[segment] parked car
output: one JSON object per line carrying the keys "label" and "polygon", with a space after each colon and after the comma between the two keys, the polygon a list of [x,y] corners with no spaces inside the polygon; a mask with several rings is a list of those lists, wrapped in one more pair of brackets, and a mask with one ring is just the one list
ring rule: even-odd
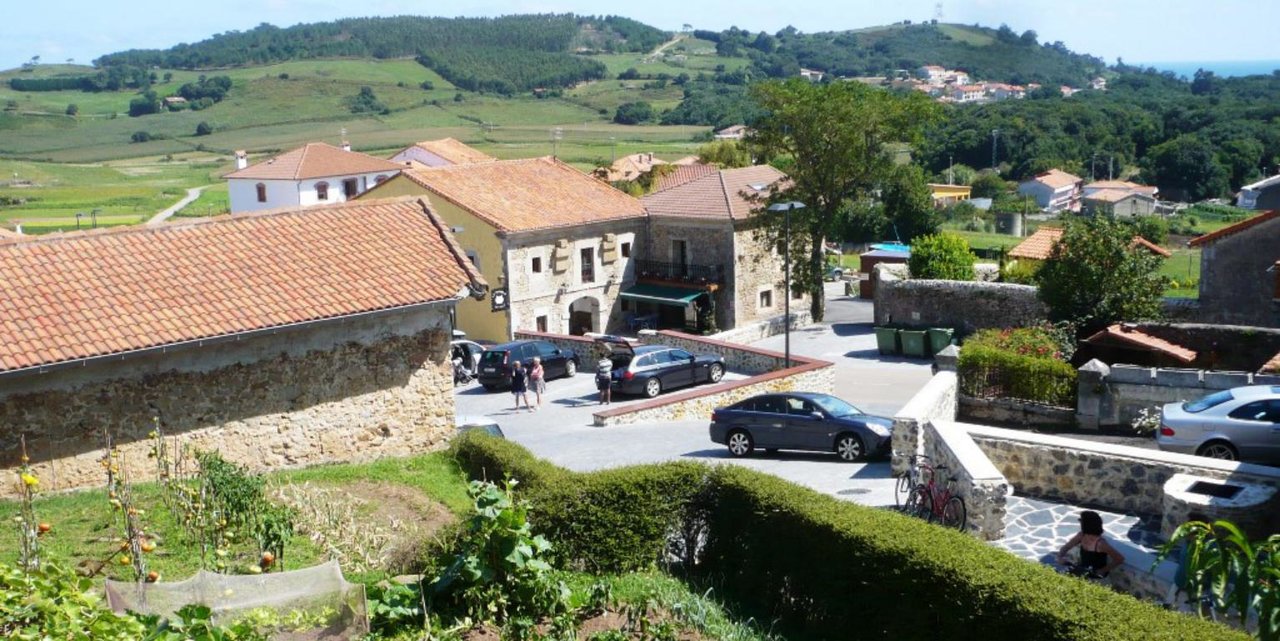
{"label": "parked car", "polygon": [[1213,393],[1192,402],[1167,404],[1163,406],[1156,441],[1160,449],[1228,460],[1241,460],[1280,464],[1280,386],[1257,385],[1230,389]]}
{"label": "parked car", "polygon": [[454,338],[451,342],[451,360],[454,366],[455,377],[455,384],[468,383],[478,375],[480,361],[486,346],[474,341]]}
{"label": "parked car", "polygon": [[550,342],[537,340],[522,340],[491,346],[485,349],[480,359],[478,380],[489,391],[511,386],[512,366],[517,359],[527,368],[535,356],[540,358],[545,371],[546,380],[561,377],[571,377],[576,375],[580,363],[577,354],[572,350],[558,348]]}
{"label": "parked car", "polygon": [[625,394],[642,395],[652,399],[666,390],[705,382],[716,383],[722,379],[726,370],[724,358],[716,355],[694,354],[680,348],[658,345],[636,345],[626,339],[612,336],[600,336],[595,340],[608,348],[613,366],[611,374],[611,390]]}
{"label": "parked car", "polygon": [[757,447],[772,452],[780,449],[834,452],[844,461],[861,461],[869,456],[885,453],[889,450],[893,421],[889,418],[866,414],[854,406],[834,396],[820,393],[795,392],[757,395],[713,412],[709,435],[713,442],[726,445],[733,457],[749,456]]}
{"label": "parked car", "polygon": [[823,279],[827,281],[838,281],[843,280],[846,269],[842,266],[837,264],[830,264],[824,272]]}
{"label": "parked car", "polygon": [[477,430],[499,438],[505,438],[503,431],[495,420],[489,417],[483,416],[456,415],[455,420],[456,434],[460,435],[468,431]]}

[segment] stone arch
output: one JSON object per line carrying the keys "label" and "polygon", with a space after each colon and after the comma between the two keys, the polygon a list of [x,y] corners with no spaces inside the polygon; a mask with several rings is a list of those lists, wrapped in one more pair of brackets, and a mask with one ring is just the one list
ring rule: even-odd
{"label": "stone arch", "polygon": [[569,333],[573,335],[582,335],[589,332],[601,331],[599,322],[601,310],[600,300],[592,296],[583,296],[570,303],[568,307]]}

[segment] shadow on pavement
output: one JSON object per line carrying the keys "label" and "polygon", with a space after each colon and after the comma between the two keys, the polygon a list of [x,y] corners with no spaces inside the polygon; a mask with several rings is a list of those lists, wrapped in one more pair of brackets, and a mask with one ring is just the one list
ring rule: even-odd
{"label": "shadow on pavement", "polygon": [[894,477],[888,463],[888,459],[885,457],[878,457],[869,461],[853,474],[851,475],[850,479],[889,479]]}
{"label": "shadow on pavement", "polygon": [[874,333],[873,325],[869,323],[835,323],[831,325],[831,331],[837,336],[844,337],[869,335]]}

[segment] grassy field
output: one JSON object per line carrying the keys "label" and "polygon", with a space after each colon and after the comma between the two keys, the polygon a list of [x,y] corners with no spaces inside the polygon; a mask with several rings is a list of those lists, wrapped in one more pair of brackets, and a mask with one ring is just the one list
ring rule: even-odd
{"label": "grassy field", "polygon": [[1198,285],[1200,277],[1200,248],[1171,248],[1172,255],[1164,261],[1159,273],[1177,283],[1179,287],[1171,287],[1165,291],[1165,297],[1188,298],[1198,298]]}

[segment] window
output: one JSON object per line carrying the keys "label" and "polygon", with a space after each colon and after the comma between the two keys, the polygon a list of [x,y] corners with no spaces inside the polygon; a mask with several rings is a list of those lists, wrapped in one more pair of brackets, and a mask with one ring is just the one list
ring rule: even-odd
{"label": "window", "polygon": [[541,257],[533,257],[531,261],[531,273],[542,273],[543,269]]}
{"label": "window", "polygon": [[535,321],[536,325],[536,331],[543,333],[548,332],[548,317],[544,315],[537,316]]}
{"label": "window", "polygon": [[671,262],[681,268],[677,272],[683,276],[683,267],[688,264],[687,257],[687,244],[685,240],[672,240]]}
{"label": "window", "polygon": [[1234,399],[1234,397],[1229,390],[1219,391],[1192,402],[1184,403],[1182,407],[1186,411],[1190,413],[1198,413]]}
{"label": "window", "polygon": [[759,307],[762,309],[770,309],[773,305],[772,290],[762,290],[759,294]]}
{"label": "window", "polygon": [[256,186],[257,202],[263,203],[267,202],[267,186],[263,183],[257,183]]}
{"label": "window", "polygon": [[1233,419],[1250,421],[1269,422],[1275,422],[1271,414],[1269,401],[1263,400],[1248,403],[1230,412],[1228,416]]}
{"label": "window", "polygon": [[595,250],[591,247],[585,247],[580,250],[580,270],[581,282],[586,283],[591,283],[595,281],[594,272],[594,256]]}
{"label": "window", "polygon": [[[631,254],[631,242],[622,242],[620,251],[623,258],[629,258]],[[1278,279],[1276,283],[1280,283],[1280,279]],[[1280,292],[1280,289],[1277,290]]]}
{"label": "window", "polygon": [[469,261],[478,269],[480,268],[479,263],[478,255],[476,251],[472,250],[466,250],[465,254]]}
{"label": "window", "polygon": [[320,182],[315,185],[316,194],[318,200],[325,201],[329,200],[329,186],[327,182]]}
{"label": "window", "polygon": [[786,398],[787,408],[787,413],[791,415],[802,416],[807,416],[818,410],[814,406],[802,399],[798,398]]}
{"label": "window", "polygon": [[378,175],[375,179],[375,184],[380,184],[388,179],[388,176],[384,175]]}
{"label": "window", "polygon": [[669,352],[670,358],[673,362],[686,362],[694,356],[686,350],[676,349]]}
{"label": "window", "polygon": [[769,397],[757,398],[754,411],[779,414],[786,414],[786,405],[783,397],[771,396]]}
{"label": "window", "polygon": [[359,193],[359,182],[354,178],[343,180],[343,191],[346,199],[354,199]]}

